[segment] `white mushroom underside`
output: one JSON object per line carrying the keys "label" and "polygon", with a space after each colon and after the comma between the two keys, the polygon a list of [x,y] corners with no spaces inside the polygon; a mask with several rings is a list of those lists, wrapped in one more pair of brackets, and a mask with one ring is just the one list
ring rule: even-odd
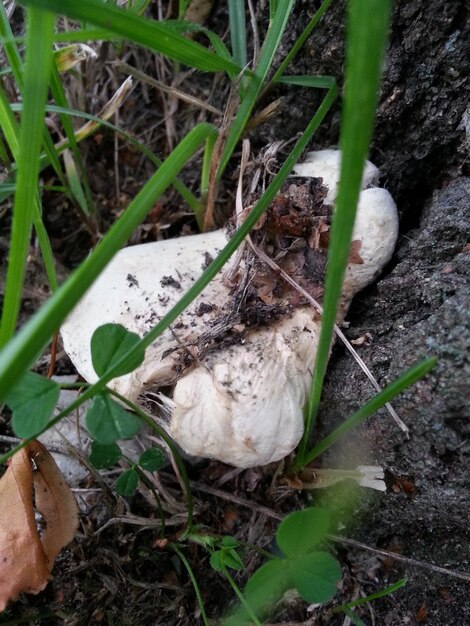
{"label": "white mushroom underside", "polygon": [[[303,429],[303,414],[316,354],[319,326],[310,307],[300,307],[292,316],[244,335],[243,342],[206,355],[176,382],[172,396],[166,402],[171,410],[169,432],[184,450],[194,455],[210,457],[241,467],[260,465],[281,459],[294,449],[301,437]],[[214,257],[227,242],[223,230],[210,233],[124,248],[113,260],[70,316],[62,328],[65,349],[84,378],[92,383],[97,378],[91,362],[90,340],[95,328],[106,323],[117,323],[140,335],[147,333],[180,298],[201,274],[209,256]],[[165,331],[147,351],[144,363],[131,374],[111,381],[111,386],[134,401],[145,391],[164,385],[173,371],[173,356],[161,357],[169,349],[192,342],[208,329],[215,316],[228,312],[229,293],[220,273],[169,330]],[[348,265],[343,293],[345,311],[355,293],[374,280],[392,254],[397,235],[397,210],[390,195],[385,189],[371,188],[361,192],[353,238],[362,242],[359,252],[364,264]],[[318,159],[302,170],[301,176],[324,176]],[[332,157],[328,154],[328,182],[335,190],[340,159],[336,158],[336,180],[332,173]],[[362,185],[367,185],[374,179],[365,175]]]}

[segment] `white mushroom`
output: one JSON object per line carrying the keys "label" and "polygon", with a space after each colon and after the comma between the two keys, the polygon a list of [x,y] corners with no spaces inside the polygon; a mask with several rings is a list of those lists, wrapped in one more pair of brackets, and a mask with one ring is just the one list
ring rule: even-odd
{"label": "white mushroom", "polygon": [[[223,320],[233,312],[233,299],[227,282],[221,272],[169,330],[165,331],[147,351],[144,363],[131,374],[112,380],[110,386],[136,402],[147,391],[172,386],[172,397],[161,396],[169,412],[168,432],[185,451],[193,455],[215,458],[239,467],[262,465],[283,458],[295,448],[303,433],[303,411],[311,380],[320,328],[318,318],[310,306],[298,306],[272,323],[251,329],[235,324],[231,330],[231,341],[212,341],[219,330],[223,339]],[[64,347],[81,374],[91,383],[97,379],[91,361],[90,340],[97,327],[106,323],[117,323],[142,336],[173,306],[201,274],[210,257],[214,257],[226,243],[224,231],[220,231],[129,247],[117,255],[69,317],[62,328]],[[396,242],[398,227],[396,207],[387,190],[374,187],[361,191],[353,238],[357,242],[361,261],[348,265],[344,286],[342,316],[346,311],[354,294],[373,281],[391,256]],[[340,155],[337,151],[328,150],[309,154],[306,162],[296,166],[295,173],[304,177],[322,177],[328,188],[328,198],[333,199],[338,181]],[[377,179],[377,168],[367,163],[362,188],[367,187]],[[233,340],[238,330],[240,341]]]}
{"label": "white mushroom", "polygon": [[[341,157],[341,151],[333,149],[326,149],[324,150],[311,152],[307,153],[305,161],[297,164],[294,168],[294,175],[304,177],[321,176],[323,180],[323,184],[328,188],[328,192],[325,198],[325,203],[329,204],[333,204],[337,195],[337,188],[339,181],[339,176]],[[362,181],[361,188],[366,189],[377,185],[379,178],[379,169],[369,161],[366,161]]]}

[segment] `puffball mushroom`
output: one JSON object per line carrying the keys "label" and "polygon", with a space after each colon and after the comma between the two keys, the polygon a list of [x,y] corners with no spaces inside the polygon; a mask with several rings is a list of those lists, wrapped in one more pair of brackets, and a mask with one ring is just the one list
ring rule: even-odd
{"label": "puffball mushroom", "polygon": [[[142,401],[146,393],[171,388],[172,392],[160,396],[168,414],[168,433],[190,455],[214,458],[241,468],[262,465],[282,459],[296,447],[303,433],[303,412],[310,386],[320,330],[318,315],[298,294],[287,293],[253,256],[243,259],[238,269],[238,288],[221,272],[178,319],[176,323],[159,337],[147,351],[143,364],[130,374],[110,381],[109,386],[133,401]],[[98,379],[91,364],[90,340],[96,328],[105,323],[115,323],[141,335],[147,333],[179,299],[200,275],[207,264],[226,244],[225,231],[219,231],[129,247],[119,252],[62,326],[64,347],[80,373],[88,382]],[[307,160],[294,168],[294,175],[303,177],[289,179],[289,189],[277,202],[276,215],[265,218],[267,226],[285,226],[289,235],[268,249],[272,254],[278,243],[282,249],[275,260],[300,276],[308,289],[321,293],[321,288],[309,277],[310,268],[320,267],[326,251],[319,250],[319,242],[328,229],[325,222],[326,208],[320,209],[320,217],[311,217],[307,196],[316,184],[320,200],[317,205],[325,207],[323,199],[334,202],[339,175],[340,153],[332,149],[308,154]],[[366,163],[353,237],[356,252],[347,268],[343,290],[343,304],[338,322],[342,321],[354,295],[375,279],[390,258],[396,242],[398,227],[396,205],[387,190],[375,187],[379,171],[370,163]],[[258,289],[253,305],[247,306],[246,294],[254,289]],[[297,197],[295,209],[286,209],[289,193]],[[307,224],[315,224],[314,234],[297,231]],[[299,226],[299,206],[306,207],[304,222]]]}

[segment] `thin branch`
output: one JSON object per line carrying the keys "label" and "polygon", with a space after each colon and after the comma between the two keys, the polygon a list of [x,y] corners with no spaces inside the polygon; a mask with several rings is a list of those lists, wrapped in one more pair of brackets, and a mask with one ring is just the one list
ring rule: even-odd
{"label": "thin branch", "polygon": [[[443,567],[408,557],[392,552],[372,547],[357,541],[330,534],[328,537],[331,541],[362,550],[366,550],[375,554],[396,560],[410,566],[426,569],[435,573],[446,575],[451,577],[470,582],[470,572],[463,572]],[[207,485],[198,483],[194,481],[190,481],[191,488],[197,491],[203,492],[239,505],[281,522],[285,518],[268,507],[247,500],[232,493],[229,493],[222,490],[213,488]]]}

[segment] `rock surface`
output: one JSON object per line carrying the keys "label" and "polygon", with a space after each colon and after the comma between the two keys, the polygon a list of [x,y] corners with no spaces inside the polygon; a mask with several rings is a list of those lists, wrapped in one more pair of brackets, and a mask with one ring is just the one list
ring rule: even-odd
{"label": "rock surface", "polygon": [[[424,201],[450,177],[460,173],[469,176],[470,161],[466,158],[470,144],[470,88],[468,59],[470,55],[470,5],[464,0],[395,0],[388,53],[386,58],[375,133],[370,158],[380,169],[384,181],[402,212],[402,225],[408,228],[417,226]],[[346,1],[334,1],[307,42],[305,50],[289,68],[289,74],[330,75],[336,77],[341,89],[344,72],[344,52]],[[280,88],[278,94],[284,96],[284,113],[272,119],[267,130],[272,140],[292,136],[304,130],[306,122],[316,109],[324,93],[317,89]],[[331,147],[338,144],[341,97],[337,102],[316,134],[311,149]],[[301,3],[297,10],[297,18],[285,39],[285,52],[289,49],[313,13],[310,3]]]}
{"label": "rock surface", "polygon": [[[470,393],[470,178],[461,177],[437,192],[424,211],[420,228],[403,237],[397,253],[397,265],[377,285],[360,295],[350,315],[349,338],[357,338],[369,333],[373,340],[358,351],[384,386],[411,364],[429,355],[436,355],[439,361],[432,373],[392,403],[410,429],[408,441],[384,409],[332,450],[329,458],[322,461],[324,467],[343,458],[343,465],[380,462],[388,472],[390,492],[384,496],[365,496],[355,519],[355,537],[369,545],[398,551],[407,556],[460,571],[470,571],[470,536],[468,514],[470,443],[469,439]],[[425,623],[433,626],[469,624],[468,583],[408,565],[405,569],[410,581],[395,597],[400,607],[383,600],[379,623],[397,625],[412,623],[421,605],[426,606],[428,618]],[[337,347],[325,390],[321,422],[324,433],[372,396],[369,385],[354,363]],[[403,567],[396,563],[391,567],[405,575]]]}

